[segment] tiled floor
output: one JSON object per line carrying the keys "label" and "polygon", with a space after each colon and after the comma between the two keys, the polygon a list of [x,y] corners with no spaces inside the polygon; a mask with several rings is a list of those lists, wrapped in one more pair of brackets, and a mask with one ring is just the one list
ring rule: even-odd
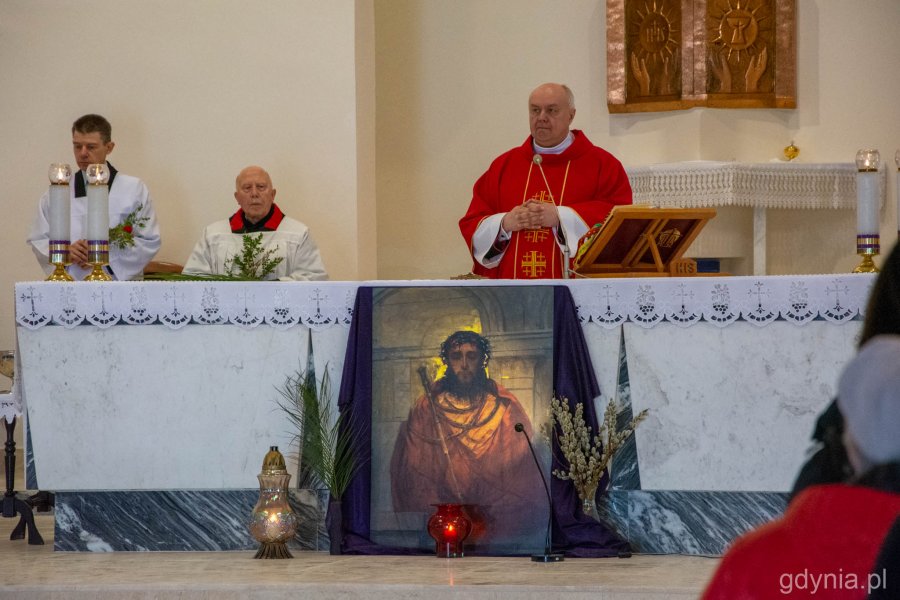
{"label": "tiled floor", "polygon": [[526,558],[468,558],[447,560],[434,558],[333,556],[321,553],[296,553],[293,560],[253,560],[253,553],[65,553],[52,551],[53,517],[38,514],[38,527],[46,542],[45,546],[30,546],[23,540],[8,540],[16,519],[0,519],[0,598],[69,600],[196,599],[294,599],[314,595],[317,600],[336,598],[547,598],[564,594],[569,598],[600,600],[617,598],[642,599],[696,598],[716,567],[718,559],[680,556],[637,556],[627,559],[570,559],[558,564],[537,564]]}

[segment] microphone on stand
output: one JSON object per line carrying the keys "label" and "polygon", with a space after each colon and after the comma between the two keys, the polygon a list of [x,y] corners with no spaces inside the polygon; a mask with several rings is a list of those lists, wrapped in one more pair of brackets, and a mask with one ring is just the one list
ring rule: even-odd
{"label": "microphone on stand", "polygon": [[552,530],[553,508],[553,502],[549,487],[545,478],[531,441],[522,423],[516,423],[514,429],[524,435],[545,489],[549,505],[549,514],[546,534],[545,539],[545,548],[543,554],[533,554],[530,559],[535,562],[542,562],[546,563],[563,561],[565,556],[561,553],[552,553]]}
{"label": "microphone on stand", "polygon": [[559,231],[561,232],[564,243],[563,252],[564,261],[563,266],[563,278],[568,279],[570,275],[569,272],[569,250],[567,241],[562,225],[561,216],[552,194],[548,181],[542,167],[542,155],[535,153],[533,156],[533,163],[538,166],[544,181],[553,206],[554,206],[559,223]]}

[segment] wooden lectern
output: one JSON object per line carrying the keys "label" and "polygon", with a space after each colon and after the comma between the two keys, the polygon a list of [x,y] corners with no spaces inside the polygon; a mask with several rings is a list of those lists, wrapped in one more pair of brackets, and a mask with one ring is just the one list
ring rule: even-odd
{"label": "wooden lectern", "polygon": [[714,208],[656,208],[644,206],[615,206],[602,225],[589,232],[583,239],[573,262],[573,272],[586,277],[640,277],[693,276],[698,274],[695,260],[681,257],[707,222],[717,214]]}

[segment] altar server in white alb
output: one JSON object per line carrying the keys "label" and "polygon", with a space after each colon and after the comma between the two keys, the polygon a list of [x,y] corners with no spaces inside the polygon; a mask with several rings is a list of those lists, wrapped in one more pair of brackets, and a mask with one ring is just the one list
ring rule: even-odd
{"label": "altar server in white alb", "polygon": [[284,281],[299,280],[326,280],[328,277],[318,249],[306,225],[285,215],[274,201],[276,192],[268,173],[260,166],[248,166],[237,175],[235,196],[240,209],[227,220],[218,221],[205,228],[183,270],[184,274],[205,274],[220,275],[227,274],[227,263],[243,252],[243,234],[262,234],[262,252],[274,250],[273,257],[281,257],[281,261],[267,278]]}
{"label": "altar server in white alb", "polygon": [[[109,188],[109,227],[128,230],[134,245],[110,243],[108,272],[116,280],[142,279],[144,267],[153,259],[161,245],[160,231],[148,188],[140,179],[119,172],[105,160],[115,147],[111,137],[111,126],[108,120],[97,114],[88,114],[77,119],[72,126],[73,153],[79,170],[75,173],[70,184],[71,203],[70,258],[69,274],[76,280],[81,280],[92,271],[88,264],[87,221],[87,200],[85,171],[90,164],[107,164],[110,171]],[[45,192],[40,200],[37,213],[27,239],[41,265],[48,274],[53,270],[48,262],[49,240],[49,192]]]}

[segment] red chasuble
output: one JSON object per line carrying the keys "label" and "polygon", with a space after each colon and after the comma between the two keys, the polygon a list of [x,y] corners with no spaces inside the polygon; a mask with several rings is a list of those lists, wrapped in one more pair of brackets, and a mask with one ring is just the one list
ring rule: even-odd
{"label": "red chasuble", "polygon": [[[543,175],[533,160],[534,153],[531,136],[522,144],[497,158],[475,184],[469,209],[459,223],[461,231],[472,253],[472,238],[481,221],[494,214],[506,212],[529,200],[554,203],[574,209],[588,228],[602,221],[615,205],[626,205],[632,203],[632,189],[622,165],[612,154],[592,144],[580,130],[573,130],[574,140],[569,148],[557,155],[542,154]],[[541,279],[562,277],[562,252],[550,228],[514,232],[499,266],[488,269],[473,260],[473,273],[490,278],[515,279]]]}

